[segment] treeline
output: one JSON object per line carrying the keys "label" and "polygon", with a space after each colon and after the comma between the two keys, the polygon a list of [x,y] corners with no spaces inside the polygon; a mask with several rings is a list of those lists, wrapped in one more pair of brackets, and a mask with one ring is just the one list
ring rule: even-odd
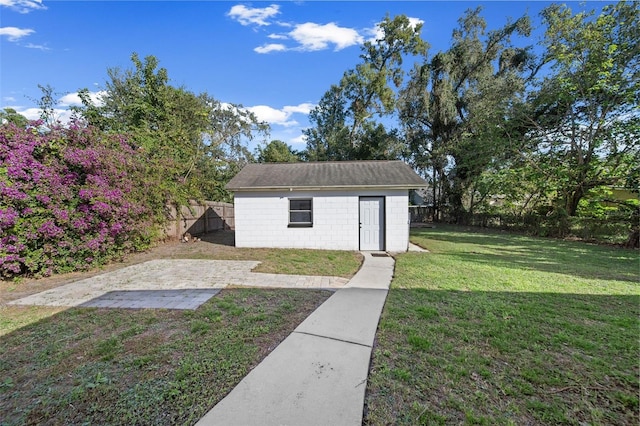
{"label": "treeline", "polygon": [[639,7],[637,2],[606,5],[598,15],[593,12],[573,13],[567,6],[554,4],[544,9],[540,17],[545,36],[535,45],[531,43],[532,23],[527,15],[506,23],[502,28],[488,29],[480,8],[468,11],[460,18],[448,50],[430,53],[428,43],[420,37],[421,28],[404,16],[388,17],[381,23],[384,39],[364,44],[359,64],[328,90],[310,116],[312,127],[306,131],[307,148],[300,156],[312,161],[404,158],[430,182],[424,202],[433,208],[435,219],[463,223],[474,223],[476,216],[508,216],[510,220],[534,216],[548,235],[565,236],[571,232],[572,217],[586,217],[602,220],[622,220],[631,231],[629,245],[638,246],[638,195],[626,200],[612,197],[612,191],[623,187],[637,194],[640,179],[640,112],[638,108],[640,67]]}

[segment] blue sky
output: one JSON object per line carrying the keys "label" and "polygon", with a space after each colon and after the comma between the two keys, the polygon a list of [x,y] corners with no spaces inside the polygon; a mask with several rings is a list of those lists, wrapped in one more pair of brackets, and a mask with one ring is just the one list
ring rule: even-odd
{"label": "blue sky", "polygon": [[[443,1],[259,1],[248,2],[226,1],[80,1],[0,0],[0,108],[11,107],[31,118],[37,118],[34,100],[42,95],[36,85],[51,85],[57,93],[57,112],[62,119],[68,116],[68,107],[78,101],[76,91],[85,87],[97,94],[105,87],[108,68],[132,68],[130,57],[133,51],[141,56],[154,55],[168,71],[171,84],[197,93],[206,92],[222,102],[241,104],[272,125],[270,139],[281,139],[298,149],[305,148],[301,132],[308,124],[308,113],[332,84],[338,83],[343,73],[358,64],[361,44],[375,35],[376,25],[386,16],[405,15],[423,23],[422,37],[431,44],[430,53],[446,49],[458,19],[466,9],[482,5],[489,30],[503,26],[508,17],[517,18],[527,12],[537,22],[537,14],[550,2],[534,1],[453,2]],[[569,3],[574,12],[602,6],[603,2]],[[535,44],[539,36],[538,32],[530,41]]]}

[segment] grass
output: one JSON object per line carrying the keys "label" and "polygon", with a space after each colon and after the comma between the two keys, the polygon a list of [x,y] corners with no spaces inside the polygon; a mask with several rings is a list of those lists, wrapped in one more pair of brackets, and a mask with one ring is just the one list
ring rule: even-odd
{"label": "grass", "polygon": [[366,397],[365,424],[476,424],[499,425],[540,424],[600,424],[639,425],[639,367],[640,263],[637,251],[544,239],[444,227],[412,231],[412,242],[429,249],[431,253],[406,253],[397,257],[395,275],[380,323],[373,355]]}
{"label": "grass", "polygon": [[234,232],[220,231],[205,235],[202,242],[191,244],[176,244],[165,246],[166,251],[162,257],[167,258],[206,259],[221,260],[252,260],[262,262],[253,270],[257,272],[302,275],[313,275],[336,276],[349,278],[357,272],[362,261],[362,256],[357,252],[328,250],[288,249],[256,248],[234,248]]}
{"label": "grass", "polygon": [[359,268],[362,258],[358,253],[314,250],[240,249],[233,247],[233,232],[219,232],[205,236],[202,242],[190,244],[170,243],[161,245],[148,252],[132,256],[121,264],[110,264],[99,270],[52,277],[38,280],[0,281],[0,422],[1,426],[31,424],[151,424],[158,425],[193,424],[220,400],[332,292],[313,290],[228,288],[194,311],[143,309],[118,309],[29,307],[8,305],[6,302],[93,275],[153,259],[191,259],[256,260],[261,262],[256,271],[261,272],[351,277]]}
{"label": "grass", "polygon": [[183,244],[176,242],[161,245],[147,252],[132,256],[123,263],[114,263],[93,271],[56,276],[37,280],[22,279],[18,281],[0,281],[0,336],[64,310],[60,308],[35,306],[27,307],[7,305],[6,302],[73,281],[133,264],[154,259],[252,260],[261,262],[254,270],[256,272],[304,275],[336,276],[350,278],[358,271],[363,257],[357,252],[321,250],[265,249],[238,249],[233,246],[233,232],[221,231],[205,235],[202,242],[190,244]]}
{"label": "grass", "polygon": [[227,289],[194,311],[75,308],[64,311],[1,337],[0,352],[0,411],[3,425],[40,424],[165,424],[193,424],[221,399],[270,351],[332,293],[327,291],[299,290]]}
{"label": "grass", "polygon": [[356,273],[363,259],[357,252],[352,252],[325,250],[293,249],[275,249],[243,248],[223,253],[205,253],[175,256],[175,258],[206,259],[233,260],[256,260],[262,262],[252,271],[264,273],[323,276],[333,276],[349,278]]}
{"label": "grass", "polygon": [[66,309],[62,307],[30,306],[26,307],[24,306],[0,305],[0,337],[13,331],[51,316]]}

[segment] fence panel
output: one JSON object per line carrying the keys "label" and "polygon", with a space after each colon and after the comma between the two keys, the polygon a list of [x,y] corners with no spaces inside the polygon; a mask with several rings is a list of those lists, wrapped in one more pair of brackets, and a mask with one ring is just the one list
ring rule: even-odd
{"label": "fence panel", "polygon": [[433,221],[434,211],[433,207],[423,206],[409,206],[410,223],[427,223]]}
{"label": "fence panel", "polygon": [[187,232],[192,235],[199,235],[218,230],[227,230],[235,228],[234,215],[234,208],[233,204],[220,202],[207,201],[203,203],[193,201],[187,206],[181,206],[179,213],[175,206],[167,206],[168,223],[164,233],[170,238],[180,239]]}

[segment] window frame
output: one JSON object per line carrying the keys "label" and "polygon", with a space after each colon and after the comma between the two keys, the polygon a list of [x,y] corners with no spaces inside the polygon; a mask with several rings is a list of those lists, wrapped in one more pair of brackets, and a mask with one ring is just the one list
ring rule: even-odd
{"label": "window frame", "polygon": [[[313,197],[296,197],[294,198],[288,198],[288,228],[304,228],[313,227]],[[301,212],[305,213],[308,212],[310,217],[310,221],[308,222],[292,221],[292,213],[301,213]],[[309,209],[292,209],[292,201],[307,201],[311,204]]]}

